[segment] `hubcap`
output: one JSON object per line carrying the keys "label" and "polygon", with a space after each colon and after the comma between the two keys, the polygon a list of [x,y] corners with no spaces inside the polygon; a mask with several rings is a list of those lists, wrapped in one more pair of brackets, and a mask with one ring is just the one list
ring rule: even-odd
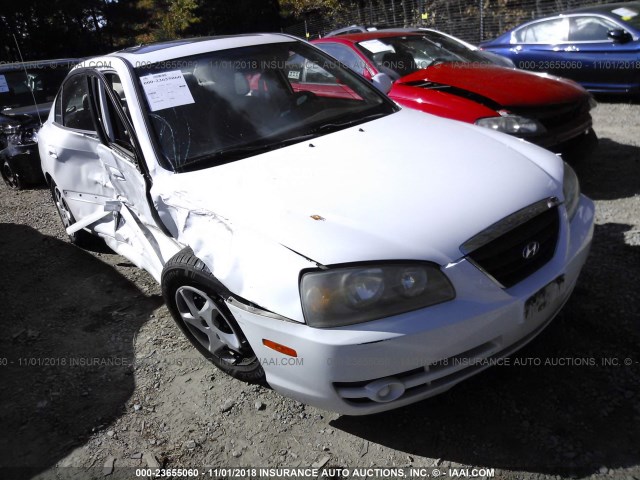
{"label": "hubcap", "polygon": [[65,229],[71,225],[71,213],[68,208],[64,199],[62,193],[57,186],[54,189],[54,194],[56,207],[59,213]]}
{"label": "hubcap", "polygon": [[222,360],[235,365],[241,360],[243,343],[241,334],[234,322],[229,320],[226,315],[218,307],[215,300],[211,296],[196,288],[189,286],[184,286],[177,289],[175,296],[178,311],[186,326],[196,339],[210,352]]}

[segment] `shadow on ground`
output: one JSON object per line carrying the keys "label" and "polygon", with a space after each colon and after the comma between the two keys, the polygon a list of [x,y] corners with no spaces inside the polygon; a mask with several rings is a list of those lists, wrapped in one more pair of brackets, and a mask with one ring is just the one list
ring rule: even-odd
{"label": "shadow on ground", "polygon": [[0,319],[0,374],[2,389],[0,400],[0,467],[11,474],[7,478],[28,478],[50,467],[85,441],[92,431],[105,427],[122,413],[134,389],[134,379],[132,373],[134,337],[151,312],[163,302],[160,297],[147,297],[115,270],[81,249],[22,225],[0,224],[0,263],[4,272],[0,277],[0,304],[2,308]]}
{"label": "shadow on ground", "polygon": [[590,157],[573,165],[580,179],[582,192],[594,200],[610,200],[631,197],[640,193],[640,147],[619,143],[607,138],[601,138],[598,147]]}
{"label": "shadow on ground", "polygon": [[[470,465],[561,475],[586,475],[598,472],[602,466],[615,468],[640,465],[640,333],[640,298],[637,293],[640,282],[640,247],[627,245],[624,240],[628,225],[607,224],[596,227],[592,252],[573,295],[558,318],[534,341],[509,359],[511,365],[494,367],[441,395],[402,409],[364,418],[343,416],[332,422],[332,426],[362,438],[403,452]],[[630,359],[632,365],[625,365],[625,359]]]}
{"label": "shadow on ground", "polygon": [[640,96],[621,95],[607,94],[593,94],[598,103],[622,104],[626,104],[635,105],[640,104]]}

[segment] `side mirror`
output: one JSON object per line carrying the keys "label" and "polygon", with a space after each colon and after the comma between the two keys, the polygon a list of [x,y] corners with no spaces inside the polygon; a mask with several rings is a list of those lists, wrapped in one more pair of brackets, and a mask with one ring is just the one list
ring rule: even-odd
{"label": "side mirror", "polygon": [[613,29],[608,32],[607,36],[615,42],[618,43],[624,43],[628,42],[633,39],[631,35],[626,31],[622,29]]}
{"label": "side mirror", "polygon": [[371,80],[374,86],[379,90],[386,94],[391,90],[393,82],[388,74],[384,73],[375,74]]}

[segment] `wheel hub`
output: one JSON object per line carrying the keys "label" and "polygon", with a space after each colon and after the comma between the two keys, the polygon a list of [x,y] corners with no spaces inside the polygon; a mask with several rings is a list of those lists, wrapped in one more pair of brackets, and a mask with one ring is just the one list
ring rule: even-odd
{"label": "wheel hub", "polygon": [[177,289],[175,296],[178,311],[183,322],[196,339],[210,352],[230,363],[235,363],[242,357],[243,343],[242,336],[234,321],[228,318],[218,305],[219,300],[194,287],[184,286]]}

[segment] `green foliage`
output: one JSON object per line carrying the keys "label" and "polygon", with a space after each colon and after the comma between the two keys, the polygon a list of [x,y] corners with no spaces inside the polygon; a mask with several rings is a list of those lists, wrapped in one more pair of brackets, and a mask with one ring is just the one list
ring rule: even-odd
{"label": "green foliage", "polygon": [[338,0],[278,0],[282,9],[282,13],[285,15],[289,15],[295,17],[301,17],[308,13],[337,12],[342,8],[341,2]]}
{"label": "green foliage", "polygon": [[253,31],[280,31],[279,7],[277,0],[48,0],[3,0],[0,4],[0,61],[19,61],[19,56],[12,36],[17,38],[25,60],[67,57],[80,57],[102,54],[136,44],[196,35],[226,34]]}
{"label": "green foliage", "polygon": [[140,0],[138,3],[138,8],[146,12],[148,20],[138,26],[139,33],[136,36],[136,40],[141,43],[146,43],[173,39],[181,37],[190,26],[201,20],[195,14],[198,4],[196,0]]}

